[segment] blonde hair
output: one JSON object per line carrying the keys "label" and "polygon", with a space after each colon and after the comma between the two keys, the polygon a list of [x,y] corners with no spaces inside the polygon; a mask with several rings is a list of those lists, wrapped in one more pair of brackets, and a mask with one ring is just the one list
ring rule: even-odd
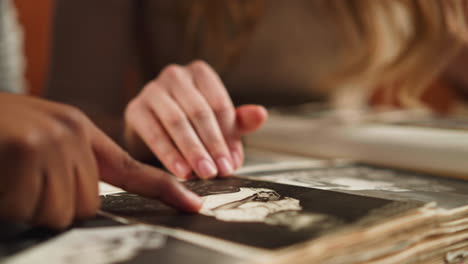
{"label": "blonde hair", "polygon": [[467,0],[326,0],[326,4],[330,7],[344,38],[343,55],[343,65],[324,82],[328,87],[341,87],[337,92],[342,102],[346,102],[347,95],[360,93],[364,101],[376,87],[383,87],[389,97],[396,96],[402,105],[408,107],[424,107],[419,99],[425,90],[442,72],[467,40]]}
{"label": "blonde hair", "polygon": [[[438,77],[468,39],[467,30],[467,0],[310,0],[319,1],[328,8],[336,24],[342,40],[340,63],[332,74],[325,76],[320,84],[328,90],[334,92],[337,104],[356,103],[364,103],[377,87],[384,88],[389,97],[398,97],[402,105],[407,107],[422,106],[420,98],[426,87]],[[265,9],[265,0],[193,0],[189,6],[190,13],[188,35],[196,45],[193,50],[210,58],[218,65],[225,66],[234,60],[248,41]],[[223,54],[213,54],[213,50],[222,50]]]}

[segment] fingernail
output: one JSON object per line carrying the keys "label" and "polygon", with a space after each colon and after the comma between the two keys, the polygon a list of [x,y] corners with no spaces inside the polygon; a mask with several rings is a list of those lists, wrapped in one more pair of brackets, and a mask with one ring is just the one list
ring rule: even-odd
{"label": "fingernail", "polygon": [[188,175],[190,171],[190,168],[188,166],[181,162],[176,162],[174,167],[176,175],[176,176],[184,178],[184,179],[187,178]]}
{"label": "fingernail", "polygon": [[203,204],[203,199],[198,195],[181,184],[178,185],[178,189],[180,192],[182,198],[183,196],[184,204],[180,207],[187,211],[194,212],[198,212],[201,208]]}
{"label": "fingernail", "polygon": [[235,169],[237,169],[241,166],[241,162],[242,163],[240,154],[236,151],[235,150],[231,152],[232,157],[234,164]]}
{"label": "fingernail", "polygon": [[203,199],[199,196],[193,192],[191,191],[186,191],[186,197],[194,204],[198,212],[198,209],[200,209],[203,203]]}
{"label": "fingernail", "polygon": [[233,167],[229,161],[226,157],[222,157],[217,160],[218,169],[219,168],[220,170],[220,174],[224,176],[227,176],[232,174],[233,172]]}
{"label": "fingernail", "polygon": [[209,178],[214,176],[218,173],[215,165],[210,161],[206,159],[200,161],[198,167],[201,174],[200,177],[205,178]]}

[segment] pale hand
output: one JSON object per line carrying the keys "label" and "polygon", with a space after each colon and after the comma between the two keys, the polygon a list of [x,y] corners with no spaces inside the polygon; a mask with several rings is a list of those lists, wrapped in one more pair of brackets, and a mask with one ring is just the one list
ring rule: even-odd
{"label": "pale hand", "polygon": [[244,157],[241,136],[256,130],[264,123],[267,117],[267,112],[263,107],[254,105],[246,105],[235,108],[227,91],[216,72],[207,63],[200,61],[196,61],[186,66],[174,65],[167,66],[154,81],[147,84],[139,95],[128,104],[125,114],[126,126],[126,141],[131,153],[142,156],[143,151],[141,146],[141,140],[149,149],[165,166],[170,172],[183,179],[187,179],[194,175],[204,179],[229,175],[242,165]]}

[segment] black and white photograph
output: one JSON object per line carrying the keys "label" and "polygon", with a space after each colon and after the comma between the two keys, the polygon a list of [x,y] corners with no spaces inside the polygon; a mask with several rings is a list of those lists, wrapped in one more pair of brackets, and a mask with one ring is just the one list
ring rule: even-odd
{"label": "black and white photograph", "polygon": [[[10,250],[0,251],[0,262],[7,264],[45,263],[50,264],[74,264],[78,263],[97,264],[126,263],[124,264],[152,263],[155,258],[162,263],[172,264],[183,263],[192,263],[196,264],[213,263],[233,264],[244,260],[246,256],[240,255],[227,254],[222,251],[194,244],[170,235],[166,234],[158,228],[147,225],[137,225],[121,224],[109,217],[102,216],[94,220],[83,221],[70,230],[52,235],[45,236],[46,230],[37,230],[28,234],[13,236],[9,237]],[[0,249],[6,249],[6,241],[2,240],[0,244]]]}
{"label": "black and white photograph", "polygon": [[427,174],[383,167],[366,165],[357,163],[357,164],[334,165],[322,168],[303,169],[275,172],[264,172],[250,173],[250,177],[263,180],[292,185],[347,193],[394,200],[412,200],[424,202],[436,202],[441,208],[452,209],[468,205],[468,183],[462,180],[439,177]]}
{"label": "black and white photograph", "polygon": [[[189,188],[203,197],[204,201],[200,214],[194,215],[177,213],[157,201],[126,193],[106,195],[102,199],[103,210],[112,214],[144,223],[164,226],[186,230],[258,248],[272,249],[284,247],[316,238],[324,234],[352,224],[369,217],[377,217],[381,214],[383,218],[422,206],[423,203],[408,203],[325,190],[315,189],[275,183],[237,178],[232,178],[223,180],[203,181],[190,181],[186,183]],[[385,208],[391,208],[389,212],[385,212]]]}
{"label": "black and white photograph", "polygon": [[48,0],[0,0],[0,264],[180,264],[468,264],[468,0]]}

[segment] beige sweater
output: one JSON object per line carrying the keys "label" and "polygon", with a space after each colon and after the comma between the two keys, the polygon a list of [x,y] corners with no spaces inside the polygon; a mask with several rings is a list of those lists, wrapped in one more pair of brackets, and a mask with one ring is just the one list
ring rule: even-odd
{"label": "beige sweater", "polygon": [[17,15],[11,0],[1,0],[0,3],[0,92],[17,92],[15,93],[23,92],[25,88],[24,74],[25,62],[22,52],[22,41],[23,37],[21,29],[17,21]]}

